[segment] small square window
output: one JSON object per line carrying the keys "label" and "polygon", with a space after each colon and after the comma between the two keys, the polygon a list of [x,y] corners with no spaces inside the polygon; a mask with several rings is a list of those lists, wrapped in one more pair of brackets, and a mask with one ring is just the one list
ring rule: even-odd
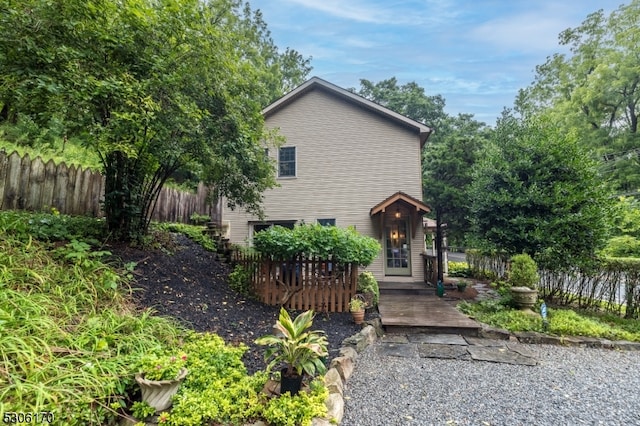
{"label": "small square window", "polygon": [[328,219],[317,219],[318,224],[322,225],[323,226],[335,226],[336,224],[336,219],[334,218],[330,218]]}
{"label": "small square window", "polygon": [[279,166],[279,177],[296,177],[296,147],[281,147],[279,150],[279,156],[278,160]]}

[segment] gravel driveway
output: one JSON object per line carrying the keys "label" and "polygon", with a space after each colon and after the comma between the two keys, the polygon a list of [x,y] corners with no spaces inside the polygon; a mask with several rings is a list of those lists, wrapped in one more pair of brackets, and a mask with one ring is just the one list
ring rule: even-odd
{"label": "gravel driveway", "polygon": [[437,425],[640,425],[640,352],[542,345],[526,345],[539,361],[537,366],[510,365],[479,361],[448,360],[427,358],[406,358],[378,355],[379,342],[366,349],[358,358],[355,370],[345,389],[345,414],[342,424],[350,426]]}

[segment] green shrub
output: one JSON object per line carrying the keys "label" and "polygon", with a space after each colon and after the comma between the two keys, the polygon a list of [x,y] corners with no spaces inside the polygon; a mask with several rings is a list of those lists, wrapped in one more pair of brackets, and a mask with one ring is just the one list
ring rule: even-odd
{"label": "green shrub", "polygon": [[511,286],[521,286],[536,289],[539,279],[536,262],[528,254],[524,253],[512,256],[510,260],[511,264],[508,273],[508,281]]}
{"label": "green shrub", "polygon": [[2,128],[3,136],[7,141],[12,142],[18,145],[33,148],[50,148],[54,146],[55,141],[61,139],[64,132],[64,125],[57,119],[51,119],[47,126],[41,128],[32,118],[25,114],[19,114],[16,124],[3,124]]}
{"label": "green shrub", "polygon": [[168,422],[169,425],[184,426],[216,423],[229,424],[238,424],[259,412],[258,395],[267,379],[266,373],[248,377],[241,359],[247,348],[243,346],[234,347],[226,345],[222,338],[214,334],[202,334],[191,332],[185,339],[185,344],[179,349],[188,355],[186,366],[189,372],[178,393]]}
{"label": "green shrub", "polygon": [[269,400],[263,414],[263,418],[270,424],[274,426],[306,426],[311,425],[313,417],[324,417],[328,413],[324,402],[328,396],[328,391],[319,381],[315,381],[310,384],[311,391],[308,395],[306,392],[301,392],[293,397],[288,393],[279,397]]}
{"label": "green shrub", "polygon": [[[45,164],[52,159],[55,164],[65,163],[69,167],[73,165],[77,167],[98,171],[102,171],[102,164],[96,150],[86,148],[79,138],[71,137],[67,140],[54,134],[55,130],[51,127],[48,128],[37,137],[33,137],[39,130],[35,128],[24,128],[6,123],[0,125],[0,147],[9,155],[15,151],[23,158],[27,153],[32,160],[39,157]],[[26,121],[27,127],[32,126]]]}
{"label": "green shrub", "polygon": [[490,283],[490,287],[496,290],[496,291],[502,298],[509,297],[510,297],[511,291],[510,292],[511,285],[509,282],[502,280],[495,280]]}
{"label": "green shrub", "polygon": [[6,411],[51,411],[55,416],[56,423],[66,425],[111,424],[133,387],[132,366],[139,355],[159,345],[175,345],[182,330],[170,320],[152,316],[150,312],[136,312],[127,302],[125,297],[129,290],[124,275],[102,263],[99,256],[92,256],[86,244],[76,240],[52,254],[43,243],[33,240],[22,241],[15,237],[5,235],[0,241],[0,370],[12,381],[5,381],[0,388],[0,409]]}
{"label": "green shrub", "polygon": [[610,239],[607,245],[602,252],[604,255],[612,257],[632,258],[640,258],[640,241],[638,238],[631,236],[619,236]]}
{"label": "green shrub", "polygon": [[297,425],[310,424],[312,417],[326,415],[326,408],[324,402],[329,393],[320,381],[311,382],[311,393],[302,392],[293,398],[287,395],[278,398],[268,399],[260,392],[269,378],[265,372],[259,372],[249,377],[241,359],[247,348],[243,346],[237,347],[226,345],[220,337],[212,334],[191,333],[185,338],[185,343],[180,349],[188,354],[187,367],[189,372],[176,397],[171,413],[165,417],[167,425],[184,426],[200,426],[204,424],[245,424],[260,418],[267,420],[273,426]]}
{"label": "green shrub", "polygon": [[193,213],[190,217],[190,219],[194,225],[198,226],[199,225],[204,225],[205,223],[210,221],[210,216],[206,215],[202,215],[197,213]]}
{"label": "green shrub", "polygon": [[228,280],[230,288],[241,294],[248,296],[251,294],[251,271],[249,267],[237,264],[232,272],[228,275]]}
{"label": "green shrub", "polygon": [[[584,336],[605,338],[615,340],[640,341],[640,320],[629,320],[611,315],[606,315],[583,312],[578,312],[568,309],[558,309],[548,308],[548,315],[549,324],[546,333],[562,336]],[[525,313],[517,309],[513,309],[506,305],[504,300],[494,300],[475,303],[462,302],[456,306],[464,313],[483,323],[508,330],[512,332],[527,331],[546,332],[541,317]]]}
{"label": "green shrub", "polygon": [[216,252],[217,248],[215,241],[211,238],[203,234],[203,227],[180,223],[158,223],[154,225],[154,229],[159,230],[183,234],[193,241],[199,244],[208,251]]}
{"label": "green shrub", "polygon": [[274,226],[258,233],[254,237],[254,245],[257,251],[279,260],[288,260],[301,255],[309,257],[318,257],[324,260],[330,260],[339,264],[350,263],[354,262],[366,267],[371,264],[378,255],[381,249],[380,243],[373,238],[359,234],[353,227],[341,228],[334,226],[324,226],[317,224],[307,224],[303,225],[296,225],[292,230],[281,226]]}
{"label": "green shrub", "polygon": [[460,262],[448,261],[448,277],[458,277],[467,278],[472,277],[472,272],[467,262]]}
{"label": "green shrub", "polygon": [[131,411],[133,415],[136,419],[142,420],[155,414],[156,409],[145,402],[137,401],[133,403]]}
{"label": "green shrub", "polygon": [[38,240],[51,242],[60,241],[70,241],[74,239],[95,242],[106,235],[106,225],[104,220],[85,216],[69,216],[60,213],[53,207],[49,213],[39,213],[16,211],[0,211],[0,233],[11,235],[23,241],[33,237]]}
{"label": "green shrub", "polygon": [[371,305],[376,306],[378,305],[380,293],[378,283],[373,274],[369,271],[364,271],[359,274],[358,279],[358,284],[357,291],[364,294],[367,300],[371,299]]}

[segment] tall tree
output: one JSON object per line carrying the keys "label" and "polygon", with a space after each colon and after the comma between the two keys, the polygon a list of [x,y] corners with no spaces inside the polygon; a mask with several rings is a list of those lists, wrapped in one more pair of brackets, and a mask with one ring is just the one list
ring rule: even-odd
{"label": "tall tree", "polygon": [[544,267],[553,269],[577,264],[589,258],[605,243],[609,228],[607,217],[611,203],[609,195],[604,188],[597,170],[597,164],[580,145],[575,132],[566,133],[547,117],[540,117],[521,120],[506,112],[499,121],[490,145],[486,147],[475,169],[471,195],[474,231],[481,247],[502,249],[510,255],[524,253],[530,254]]}
{"label": "tall tree", "polygon": [[432,206],[436,221],[436,246],[440,276],[442,280],[442,252],[443,224],[447,223],[447,232],[450,238],[459,242],[464,241],[464,236],[469,228],[469,208],[467,190],[471,181],[471,171],[478,152],[486,139],[489,130],[484,123],[474,120],[472,115],[462,114],[456,117],[450,117],[444,112],[445,100],[441,95],[429,96],[415,81],[399,86],[396,77],[375,83],[362,78],[360,88],[356,93],[407,117],[425,124],[435,129],[423,151],[423,195],[426,202]]}
{"label": "tall tree", "polygon": [[465,246],[465,238],[470,226],[470,208],[468,191],[473,179],[472,169],[491,134],[491,129],[481,122],[476,121],[471,114],[460,114],[460,116],[448,118],[438,131],[439,137],[436,143],[429,144],[424,148],[423,163],[423,186],[425,200],[435,208],[436,218],[447,224],[447,234],[450,241]]}
{"label": "tall tree", "polygon": [[106,181],[104,206],[109,228],[116,236],[126,239],[139,236],[146,231],[160,189],[172,174],[182,169],[196,170],[205,182],[216,187],[216,196],[225,196],[230,206],[244,208],[260,214],[261,192],[275,184],[273,167],[263,155],[263,140],[274,139],[264,132],[261,109],[309,71],[309,63],[293,50],[279,54],[259,13],[237,0],[124,0],[116,3],[106,0],[8,0],[0,14],[0,100],[6,117],[25,114],[45,127],[52,119],[61,120],[69,133],[83,137],[87,146],[97,150],[103,162]]}
{"label": "tall tree", "polygon": [[400,86],[395,76],[391,78],[374,83],[366,79],[360,79],[360,89],[357,90],[353,88],[350,90],[365,98],[377,103],[389,109],[419,122],[436,128],[446,117],[444,110],[445,102],[444,98],[440,95],[428,96],[423,88],[413,81]]}
{"label": "tall tree", "polygon": [[518,111],[526,115],[536,114],[545,109],[551,109],[555,115],[557,123],[569,131],[576,128],[582,143],[593,149],[605,163],[602,168],[613,181],[615,187],[622,192],[634,191],[640,188],[640,137],[638,133],[638,116],[640,112],[640,56],[637,49],[640,44],[640,0],[633,0],[627,5],[621,6],[607,17],[602,10],[589,15],[582,25],[566,30],[559,35],[560,44],[570,46],[570,54],[555,54],[542,65],[538,66],[535,82],[528,88],[520,92],[516,103]]}

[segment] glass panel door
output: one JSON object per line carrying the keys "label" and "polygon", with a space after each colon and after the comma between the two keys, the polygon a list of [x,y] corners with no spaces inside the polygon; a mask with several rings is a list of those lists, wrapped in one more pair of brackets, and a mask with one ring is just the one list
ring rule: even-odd
{"label": "glass panel door", "polygon": [[409,227],[406,219],[397,219],[385,226],[385,275],[411,275],[411,266],[410,243]]}

